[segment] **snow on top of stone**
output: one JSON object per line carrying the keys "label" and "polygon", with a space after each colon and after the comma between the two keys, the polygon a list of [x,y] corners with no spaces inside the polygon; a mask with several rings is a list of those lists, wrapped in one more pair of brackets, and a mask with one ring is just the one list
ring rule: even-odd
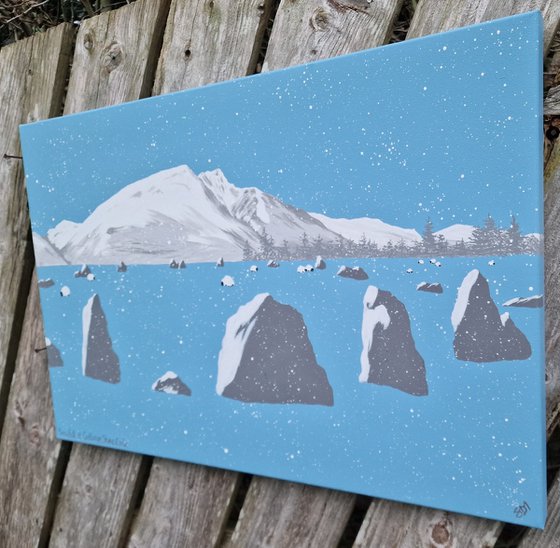
{"label": "snow on top of stone", "polygon": [[218,359],[218,375],[216,388],[216,392],[221,395],[226,387],[234,380],[237,372],[246,343],[255,324],[255,315],[264,303],[266,299],[270,297],[270,293],[262,293],[257,295],[249,302],[239,307],[238,311],[229,318],[226,323],[225,333]]}
{"label": "snow on top of stone", "polygon": [[469,300],[471,290],[481,275],[479,270],[475,269],[467,274],[458,290],[457,298],[455,304],[451,317],[451,321],[453,326],[454,331],[456,331],[464,316]]}

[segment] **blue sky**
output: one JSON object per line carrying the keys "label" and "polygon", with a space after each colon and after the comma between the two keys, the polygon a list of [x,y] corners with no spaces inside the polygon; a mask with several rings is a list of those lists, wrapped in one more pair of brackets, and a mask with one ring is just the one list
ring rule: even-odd
{"label": "blue sky", "polygon": [[514,212],[524,232],[541,232],[542,216],[541,26],[540,14],[532,13],[470,28],[367,51],[331,60],[39,123],[22,126],[22,147],[34,230],[42,234],[62,220],[83,221],[91,211],[125,185],[160,170],[186,163],[196,172],[220,168],[236,186],[257,186],[293,205],[335,217],[376,217],[390,223],[421,230],[429,216],[437,229],[456,223],[480,224],[488,212],[504,227]]}

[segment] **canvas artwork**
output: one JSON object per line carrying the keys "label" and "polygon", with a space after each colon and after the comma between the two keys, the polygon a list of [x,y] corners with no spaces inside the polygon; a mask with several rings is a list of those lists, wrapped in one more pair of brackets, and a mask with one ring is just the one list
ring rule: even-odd
{"label": "canvas artwork", "polygon": [[46,341],[43,350],[48,356],[58,438],[253,473],[539,527],[546,516],[544,395],[542,129],[541,92],[542,62],[540,13],[535,12],[294,68],[23,126],[21,132]]}

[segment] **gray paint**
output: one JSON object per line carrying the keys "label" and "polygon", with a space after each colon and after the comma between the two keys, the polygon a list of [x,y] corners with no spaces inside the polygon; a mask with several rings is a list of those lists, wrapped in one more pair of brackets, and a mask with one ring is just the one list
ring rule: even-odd
{"label": "gray paint", "polygon": [[366,315],[371,311],[380,306],[384,306],[391,323],[386,327],[378,321],[369,335],[370,339],[369,349],[363,348],[362,361],[365,355],[369,366],[369,373],[365,382],[393,387],[413,395],[419,396],[428,395],[428,388],[426,377],[425,362],[417,350],[412,335],[409,315],[403,303],[389,292],[378,289],[375,301],[370,303],[364,298],[364,325],[366,321]]}
{"label": "gray paint", "polygon": [[443,288],[441,284],[439,283],[434,283],[422,282],[417,286],[417,290],[420,291],[439,294],[443,293]]}
{"label": "gray paint", "polygon": [[314,267],[318,270],[322,270],[326,269],[326,265],[327,266],[325,261],[321,256],[317,256]]}
{"label": "gray paint", "polygon": [[360,267],[355,267],[351,268],[346,266],[342,266],[337,273],[338,277],[339,276],[356,280],[365,280],[369,278],[368,274]]}
{"label": "gray paint", "polygon": [[82,361],[83,375],[106,382],[112,383],[116,383],[120,382],[120,364],[119,359],[113,350],[112,343],[105,314],[102,308],[99,297],[96,293],[90,299],[84,308],[83,315],[83,325],[84,331],[83,336]]}
{"label": "gray paint", "polygon": [[502,306],[509,307],[513,307],[536,308],[542,308],[544,305],[544,300],[542,295],[537,295],[529,297],[521,298],[514,298],[505,302]]}
{"label": "gray paint", "polygon": [[55,345],[51,343],[51,344],[47,346],[47,359],[49,367],[60,367],[64,365],[61,354],[59,350]]}
{"label": "gray paint", "polygon": [[178,377],[173,378],[169,378],[164,380],[158,379],[154,385],[153,390],[161,392],[165,392],[170,389],[175,393],[179,395],[190,396],[192,392],[190,388]]}
{"label": "gray paint", "polygon": [[479,273],[469,292],[467,304],[462,318],[456,329],[453,345],[455,353],[457,359],[476,362],[490,362],[508,360],[525,360],[531,356],[531,346],[525,335],[517,328],[512,320],[508,319],[503,324],[498,310],[490,294],[488,282],[483,275]]}
{"label": "gray paint", "polygon": [[[274,403],[292,403],[313,404],[333,406],[333,392],[324,369],[318,364],[302,315],[293,307],[280,303],[268,296],[248,322],[255,324],[245,342],[238,367],[233,381],[225,387],[222,396],[247,402]],[[243,335],[243,325],[236,334],[240,339]]]}

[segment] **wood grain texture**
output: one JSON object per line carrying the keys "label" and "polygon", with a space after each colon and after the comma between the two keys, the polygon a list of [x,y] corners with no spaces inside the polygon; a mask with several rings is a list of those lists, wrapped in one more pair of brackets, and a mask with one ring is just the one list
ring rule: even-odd
{"label": "wood grain texture", "polygon": [[397,546],[401,548],[450,548],[454,547],[477,548],[494,546],[502,527],[501,523],[494,521],[479,519],[467,516],[389,501],[381,500],[374,500],[370,506],[355,542],[354,547],[359,548],[383,546]]}
{"label": "wood grain texture", "polygon": [[560,548],[560,473],[554,481],[553,485],[548,494],[548,516],[544,530],[532,529],[526,532],[517,548]]}
{"label": "wood grain texture", "polygon": [[240,0],[233,2],[229,0],[172,0],[171,6],[153,91],[154,95],[171,92],[244,76],[254,72],[261,42],[271,10],[272,0]]}
{"label": "wood grain texture", "polygon": [[402,4],[401,0],[282,0],[275,19],[262,71],[272,70],[344,54],[384,44],[389,40],[393,23],[397,16]]}
{"label": "wood grain texture", "polygon": [[560,85],[554,87],[549,90],[544,102],[544,114],[551,116],[560,116]]}
{"label": "wood grain texture", "polygon": [[547,165],[545,172],[545,202],[544,206],[545,226],[545,286],[546,306],[545,310],[546,326],[546,385],[547,407],[547,427],[550,434],[558,418],[558,411],[560,404],[560,282],[560,142],[557,141]]}
{"label": "wood grain texture", "polygon": [[239,548],[251,546],[280,548],[299,547],[309,547],[325,548],[337,546],[349,516],[353,508],[355,497],[351,494],[262,477],[253,477],[233,534],[226,546]]}
{"label": "wood grain texture", "polygon": [[169,0],[140,0],[121,8],[83,21],[77,37],[72,70],[65,104],[64,113],[68,114],[116,104],[144,97],[150,94],[156,64],[160,49],[169,4]]}
{"label": "wood grain texture", "polygon": [[52,517],[52,509],[64,463],[65,448],[55,437],[55,431],[51,397],[49,387],[49,375],[45,352],[35,352],[35,348],[45,347],[36,276],[34,276],[25,315],[23,332],[20,344],[0,446],[0,547],[38,546],[47,537]]}
{"label": "wood grain texture", "polygon": [[[169,0],[140,0],[127,6],[84,21],[78,34],[64,111],[67,114],[137,99],[150,93],[169,4]],[[128,530],[144,469],[150,461],[141,455],[77,444],[73,444],[56,513],[50,541],[50,546],[112,546],[124,539]]]}
{"label": "wood grain texture", "polygon": [[133,524],[128,544],[129,548],[149,548],[161,544],[161,540],[165,538],[165,546],[170,547],[197,546],[202,548],[216,546],[224,528],[235,493],[238,475],[223,470],[166,460],[156,459],[153,463],[140,510]]}
{"label": "wood grain texture", "polygon": [[70,59],[73,31],[70,25],[62,25],[47,32],[5,47],[0,50],[0,118],[0,314],[0,426],[2,421],[9,388],[27,295],[27,290],[31,273],[31,263],[26,262],[25,251],[29,234],[29,220],[21,160],[4,158],[4,154],[20,155],[18,127],[20,123],[30,122],[58,115],[62,107],[62,96]]}
{"label": "wood grain texture", "polygon": [[87,548],[99,546],[121,546],[128,529],[140,485],[141,456],[87,445],[74,444],[56,509],[49,545],[52,548]]}
{"label": "wood grain texture", "polygon": [[556,0],[420,0],[410,26],[407,39],[442,32],[456,28],[513,15],[536,10],[540,10],[543,15],[545,40],[544,45],[545,55],[549,48],[559,23],[560,17],[560,2]]}

